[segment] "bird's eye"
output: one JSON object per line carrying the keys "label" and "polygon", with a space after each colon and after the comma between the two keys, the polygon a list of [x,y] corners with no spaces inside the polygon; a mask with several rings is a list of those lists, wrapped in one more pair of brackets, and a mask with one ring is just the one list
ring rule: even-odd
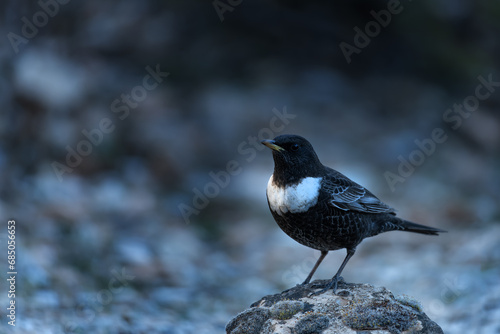
{"label": "bird's eye", "polygon": [[293,146],[292,144],[290,148],[291,150],[292,151],[297,151],[299,149],[299,145],[297,144],[293,144]]}

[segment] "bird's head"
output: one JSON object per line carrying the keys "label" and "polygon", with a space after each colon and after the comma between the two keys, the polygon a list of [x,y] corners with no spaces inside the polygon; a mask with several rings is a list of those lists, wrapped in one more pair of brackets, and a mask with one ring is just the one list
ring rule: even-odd
{"label": "bird's head", "polygon": [[275,162],[275,177],[279,177],[281,175],[289,180],[309,176],[317,176],[321,172],[323,167],[316,154],[311,144],[302,136],[285,134],[276,137],[272,140],[263,140],[262,144],[266,146],[272,150],[274,162]]}

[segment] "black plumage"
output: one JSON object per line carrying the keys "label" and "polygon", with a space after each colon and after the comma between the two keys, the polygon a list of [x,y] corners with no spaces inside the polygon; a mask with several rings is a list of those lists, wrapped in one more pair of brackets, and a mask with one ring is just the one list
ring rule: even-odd
{"label": "black plumage", "polygon": [[303,284],[309,283],[314,273],[329,251],[346,248],[347,255],[336,274],[325,288],[320,293],[330,288],[336,289],[338,280],[345,266],[363,239],[385,232],[398,230],[431,235],[436,235],[443,230],[418,224],[396,217],[396,211],[381,201],[369,191],[337,171],[323,165],[318,158],[312,146],[305,138],[295,135],[281,135],[272,140],[263,140],[263,144],[272,149],[275,167],[267,188],[268,203],[272,214],[277,223],[286,234],[301,244],[321,251],[320,257]]}

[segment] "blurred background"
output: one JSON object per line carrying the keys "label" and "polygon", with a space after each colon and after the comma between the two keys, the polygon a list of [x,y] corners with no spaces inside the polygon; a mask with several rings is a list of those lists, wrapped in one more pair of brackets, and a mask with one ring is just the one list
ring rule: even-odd
{"label": "blurred background", "polygon": [[[364,241],[342,275],[346,281],[378,285],[419,300],[428,315],[448,333],[500,333],[500,209],[500,72],[500,3],[488,1],[352,1],[340,4],[327,1],[95,1],[2,1],[0,65],[0,197],[0,253],[7,254],[7,220],[15,219],[17,248],[16,328],[7,325],[7,255],[1,256],[0,302],[2,306],[0,332],[39,333],[220,333],[231,318],[265,295],[277,293],[303,281],[320,253],[291,241],[277,226],[268,210],[264,191],[273,168],[271,153],[258,141],[285,133],[300,134],[311,141],[323,163],[335,168],[369,189],[409,220],[450,231],[438,237],[392,232]],[[331,252],[314,277],[329,278],[335,273],[346,252]]]}

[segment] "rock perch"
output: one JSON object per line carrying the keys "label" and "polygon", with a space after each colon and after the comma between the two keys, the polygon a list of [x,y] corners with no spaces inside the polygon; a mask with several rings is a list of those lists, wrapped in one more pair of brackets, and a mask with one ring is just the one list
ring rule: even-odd
{"label": "rock perch", "polygon": [[311,334],[315,333],[328,334],[340,333],[353,334],[364,332],[374,334],[393,333],[432,334],[443,334],[442,329],[423,312],[419,303],[407,297],[396,297],[384,287],[377,287],[367,284],[355,284],[339,281],[337,293],[333,294],[331,290],[318,295],[310,295],[320,288],[328,284],[329,280],[317,280],[311,283],[294,287],[279,294],[266,296],[251,305],[251,308],[244,311],[231,320],[226,327],[226,334]]}

